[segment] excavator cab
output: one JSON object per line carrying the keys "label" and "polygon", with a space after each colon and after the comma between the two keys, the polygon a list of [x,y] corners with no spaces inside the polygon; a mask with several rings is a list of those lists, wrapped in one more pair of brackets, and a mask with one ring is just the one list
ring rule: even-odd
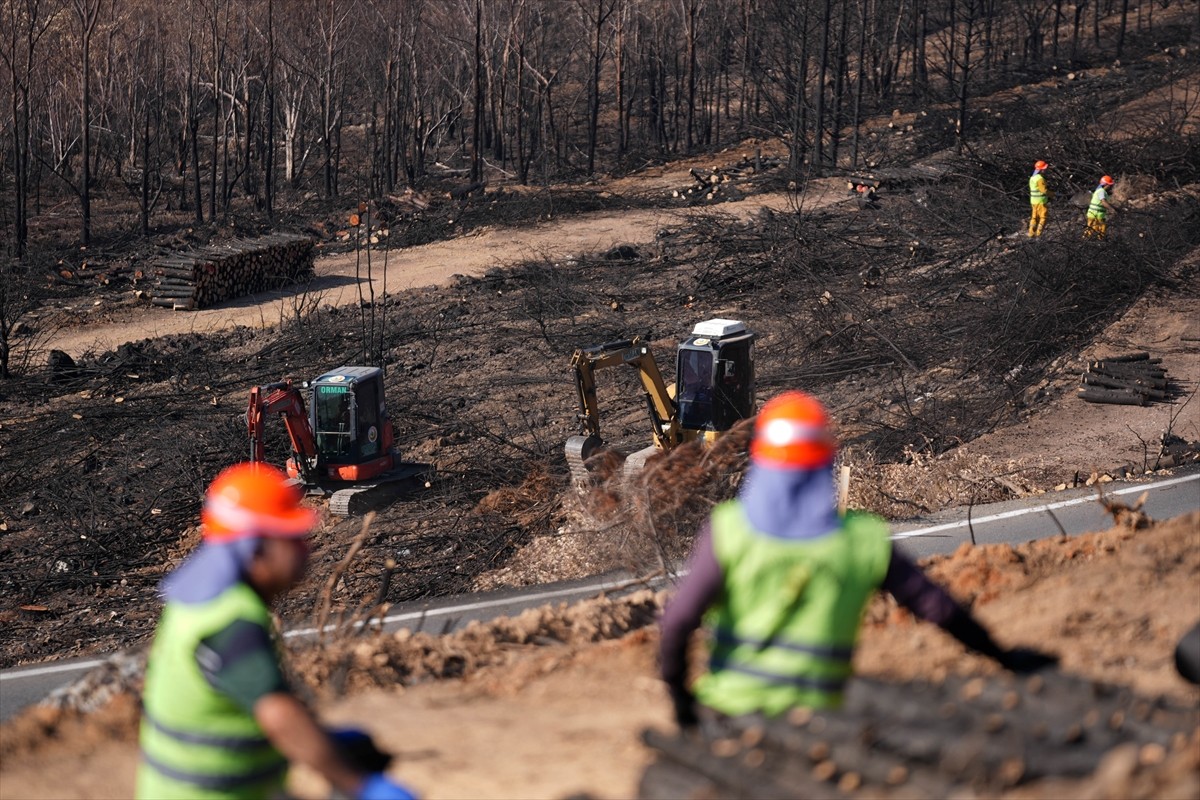
{"label": "excavator cab", "polygon": [[638,371],[652,427],[653,445],[626,456],[624,471],[626,478],[640,471],[648,457],[694,439],[712,442],[739,420],[755,414],[755,384],[752,346],[755,337],[742,322],[724,319],[712,319],[699,323],[677,349],[675,383],[667,386],[649,349],[638,337],[575,351],[572,362],[584,434],[570,437],[566,444],[566,460],[577,481],[586,482],[588,471],[586,461],[605,447],[600,428],[595,372],[607,367],[629,365]]}
{"label": "excavator cab", "polygon": [[324,374],[310,383],[310,425],[314,435],[319,468],[336,469],[337,477],[343,480],[362,480],[391,468],[390,450],[393,440],[392,426],[386,415],[383,391],[383,373],[379,368],[344,366]]}
{"label": "excavator cab", "polygon": [[675,395],[680,426],[684,431],[725,432],[739,420],[753,415],[755,399],[754,366],[752,348],[754,336],[740,321],[713,319],[696,324],[690,336],[678,345]]}

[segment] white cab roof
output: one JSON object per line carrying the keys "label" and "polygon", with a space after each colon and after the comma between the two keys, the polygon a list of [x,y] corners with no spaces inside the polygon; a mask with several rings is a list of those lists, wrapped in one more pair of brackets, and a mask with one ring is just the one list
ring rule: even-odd
{"label": "white cab roof", "polygon": [[714,318],[697,323],[692,334],[714,338],[719,338],[747,331],[745,325],[740,321],[718,318]]}

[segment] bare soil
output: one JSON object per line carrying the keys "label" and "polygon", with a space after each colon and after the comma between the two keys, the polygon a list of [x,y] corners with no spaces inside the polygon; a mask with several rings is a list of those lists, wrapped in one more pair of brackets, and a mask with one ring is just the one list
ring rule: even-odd
{"label": "bare soil", "polygon": [[[392,771],[427,797],[632,797],[652,754],[638,738],[644,728],[671,729],[670,708],[655,672],[655,613],[665,596],[643,591],[624,598],[590,601],[568,608],[544,608],[444,637],[408,633],[380,639],[331,643],[325,650],[293,653],[297,673],[327,722],[366,727],[397,759]],[[926,568],[984,621],[1002,643],[1043,648],[1061,656],[1063,671],[1099,682],[1131,687],[1140,695],[1195,709],[1200,702],[1200,689],[1185,683],[1174,671],[1172,653],[1177,639],[1196,621],[1200,607],[1200,512],[1139,529],[1123,526],[1101,533],[1053,538],[1018,546],[990,545],[931,559]],[[7,798],[129,797],[136,758],[136,701],[123,693],[98,713],[85,715],[39,707],[0,727],[0,794]],[[895,682],[996,673],[997,667],[880,597],[870,607],[856,659],[857,673]],[[1157,762],[1145,765],[1116,753],[1090,778],[1069,784],[1017,786],[1013,797],[1193,797],[1200,775],[1200,729]],[[322,797],[326,791],[315,776],[297,771],[292,787],[300,797]],[[332,672],[352,675],[349,684],[331,680]]]}

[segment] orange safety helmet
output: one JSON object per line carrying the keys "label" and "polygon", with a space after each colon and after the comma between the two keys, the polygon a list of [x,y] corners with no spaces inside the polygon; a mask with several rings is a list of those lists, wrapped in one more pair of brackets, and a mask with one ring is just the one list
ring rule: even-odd
{"label": "orange safety helmet", "polygon": [[1100,178],[1099,184],[1103,186],[1111,186],[1115,183],[1112,177],[1108,175],[1105,175]]}
{"label": "orange safety helmet", "polygon": [[1034,169],[1039,170],[1044,170],[1048,168],[1048,163],[1042,160],[1037,160],[1034,165]]}
{"label": "orange safety helmet", "polygon": [[837,445],[829,430],[829,420],[826,410],[816,398],[799,391],[788,391],[769,400],[758,414],[750,450],[751,458],[756,462],[772,467],[788,469],[813,469],[828,466],[834,461]]}
{"label": "orange safety helmet", "polygon": [[245,462],[228,468],[219,474],[207,490],[202,511],[203,537],[206,542],[220,543],[251,537],[299,538],[308,533],[316,523],[317,516],[314,511],[301,505],[302,491],[279,469],[263,463]]}

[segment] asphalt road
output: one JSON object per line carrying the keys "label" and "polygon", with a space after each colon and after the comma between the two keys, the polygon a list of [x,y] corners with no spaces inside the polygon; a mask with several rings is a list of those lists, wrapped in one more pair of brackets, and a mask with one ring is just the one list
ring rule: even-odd
{"label": "asphalt road", "polygon": [[[893,525],[893,538],[904,551],[916,558],[952,552],[965,542],[1015,544],[1056,535],[1062,530],[1069,534],[1108,529],[1113,521],[1096,500],[1096,489],[1079,489],[979,506],[947,510],[923,519]],[[617,573],[609,575],[518,590],[505,590],[399,605],[383,621],[386,630],[408,629],[438,633],[452,632],[471,622],[515,615],[527,608],[552,603],[570,603],[605,592],[622,592],[648,585],[660,586],[668,579],[660,578],[650,584]],[[36,702],[57,688],[69,684],[103,661],[90,658],[69,660],[0,671],[0,720],[6,719],[25,706]],[[1194,471],[1146,482],[1106,484],[1105,493],[1131,506],[1144,491],[1149,493],[1143,509],[1154,519],[1168,519],[1200,508],[1200,471]],[[317,629],[302,627],[284,631],[284,638],[313,638]]]}

